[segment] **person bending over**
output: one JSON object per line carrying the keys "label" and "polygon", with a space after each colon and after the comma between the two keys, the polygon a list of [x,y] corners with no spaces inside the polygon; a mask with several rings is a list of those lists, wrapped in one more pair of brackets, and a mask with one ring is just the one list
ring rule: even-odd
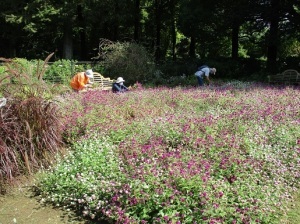
{"label": "person bending over", "polygon": [[92,69],[90,69],[83,72],[79,72],[71,79],[70,84],[70,85],[74,91],[81,91],[86,89],[92,85],[94,83],[90,80],[93,78],[93,73]]}
{"label": "person bending over", "polygon": [[116,83],[115,81],[112,85],[112,91],[115,93],[120,93],[125,92],[129,90],[124,84],[125,80],[121,77],[118,77],[116,81]]}
{"label": "person bending over", "polygon": [[197,78],[199,86],[203,86],[204,84],[204,78],[206,78],[206,80],[209,86],[210,82],[210,80],[209,75],[212,74],[210,75],[215,75],[216,71],[216,68],[211,68],[207,66],[201,66],[200,68],[199,66],[197,73],[196,71],[195,75]]}

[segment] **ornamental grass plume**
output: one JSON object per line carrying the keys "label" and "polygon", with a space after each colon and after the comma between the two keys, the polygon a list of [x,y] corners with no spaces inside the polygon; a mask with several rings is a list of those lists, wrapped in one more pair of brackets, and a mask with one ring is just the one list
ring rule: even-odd
{"label": "ornamental grass plume", "polygon": [[50,58],[53,54],[50,54],[45,60],[42,66],[35,68],[35,74],[27,73],[30,69],[21,64],[16,61],[2,58],[6,67],[5,78],[1,80],[0,89],[3,94],[7,99],[6,105],[0,108],[1,115],[0,120],[0,179],[7,180],[12,180],[17,176],[21,174],[26,174],[34,172],[42,166],[47,166],[61,147],[63,142],[61,137],[62,133],[60,118],[60,113],[58,107],[50,99],[52,98],[51,91],[43,81],[42,76],[45,71],[47,63]]}

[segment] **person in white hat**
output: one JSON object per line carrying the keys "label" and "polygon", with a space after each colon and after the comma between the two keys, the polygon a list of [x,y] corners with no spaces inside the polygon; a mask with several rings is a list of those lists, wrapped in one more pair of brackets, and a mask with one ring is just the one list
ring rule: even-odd
{"label": "person in white hat", "polygon": [[211,68],[205,65],[204,65],[200,67],[199,66],[197,73],[196,71],[195,75],[197,78],[199,86],[203,86],[204,84],[204,80],[203,80],[205,76],[208,86],[210,83],[209,75],[211,75],[209,74],[215,75],[216,71],[216,68]]}
{"label": "person in white hat", "polygon": [[112,91],[115,93],[125,92],[129,90],[124,84],[125,80],[121,77],[118,77],[116,81],[116,83],[115,81],[112,85]]}
{"label": "person in white hat", "polygon": [[70,84],[73,90],[74,89],[76,91],[80,91],[85,89],[91,86],[94,83],[90,80],[93,79],[93,73],[92,69],[89,69],[84,72],[80,72],[78,73],[71,79]]}

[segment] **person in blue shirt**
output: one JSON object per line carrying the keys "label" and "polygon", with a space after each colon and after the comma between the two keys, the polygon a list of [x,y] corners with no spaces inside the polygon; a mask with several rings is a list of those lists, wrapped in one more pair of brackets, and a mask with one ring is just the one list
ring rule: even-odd
{"label": "person in blue shirt", "polygon": [[116,81],[116,83],[115,81],[112,85],[112,91],[115,93],[120,93],[125,92],[129,90],[124,84],[125,80],[121,77],[118,77]]}
{"label": "person in blue shirt", "polygon": [[210,75],[215,75],[216,72],[216,68],[211,68],[205,65],[200,67],[199,66],[197,73],[196,71],[195,75],[197,78],[199,86],[203,86],[204,84],[204,78],[206,78],[206,80],[209,86],[210,82],[209,75],[212,74]]}

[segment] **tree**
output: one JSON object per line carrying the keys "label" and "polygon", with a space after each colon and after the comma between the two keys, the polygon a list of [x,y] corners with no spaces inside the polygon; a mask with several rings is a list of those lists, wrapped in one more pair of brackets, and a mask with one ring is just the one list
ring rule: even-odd
{"label": "tree", "polygon": [[219,2],[218,1],[217,9],[216,9],[218,16],[216,17],[220,18],[224,18],[221,23],[220,26],[225,27],[229,27],[231,30],[231,56],[234,60],[238,58],[239,44],[239,39],[240,29],[242,25],[246,22],[249,17],[253,15],[252,11],[250,7],[249,2],[248,0],[238,0],[240,1],[232,0],[224,0]]}
{"label": "tree", "polygon": [[[217,45],[218,39],[223,38],[222,35],[218,31],[220,21],[220,17],[218,17],[218,12],[215,6],[218,1],[212,0],[200,0],[202,1],[195,0],[187,1],[183,0],[185,1],[181,1],[179,13],[178,29],[186,36],[190,38],[189,57],[196,57],[197,52],[201,58],[208,57],[211,53],[215,55],[219,46]],[[198,46],[199,51],[196,52]]]}
{"label": "tree", "polygon": [[269,28],[267,39],[267,71],[272,74],[274,74],[278,71],[279,67],[277,62],[278,58],[278,50],[281,46],[281,41],[285,36],[289,35],[294,32],[293,30],[297,27],[299,27],[299,11],[297,14],[297,8],[300,4],[298,0],[271,0],[266,2],[269,8],[265,7],[265,11],[264,12],[265,16],[264,18]]}
{"label": "tree", "polygon": [[268,15],[269,19],[270,27],[268,41],[267,61],[267,70],[270,72],[276,72],[276,67],[277,51],[279,43],[279,35],[278,37],[279,32],[280,12],[280,0],[271,0],[270,4],[271,8],[269,16]]}
{"label": "tree", "polygon": [[[0,2],[1,13],[0,18],[0,28],[1,32],[0,51],[1,56],[8,57],[16,57],[19,53],[18,49],[20,49],[20,44],[24,35],[24,31],[22,29],[23,25],[22,20],[18,17],[22,12],[23,8],[25,7],[25,3],[23,1],[15,0],[4,0]],[[17,35],[15,34],[17,30]]]}
{"label": "tree", "polygon": [[140,29],[141,23],[140,25],[141,15],[140,0],[135,0],[135,4],[134,17],[134,40],[138,43],[140,39]]}

